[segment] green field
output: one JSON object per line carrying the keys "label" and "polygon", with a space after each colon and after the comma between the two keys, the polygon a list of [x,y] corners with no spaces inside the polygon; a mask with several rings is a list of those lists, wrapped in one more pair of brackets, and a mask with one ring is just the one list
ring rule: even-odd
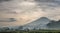
{"label": "green field", "polygon": [[60,33],[60,30],[31,30],[29,31],[16,31],[4,32],[0,32],[1,33]]}

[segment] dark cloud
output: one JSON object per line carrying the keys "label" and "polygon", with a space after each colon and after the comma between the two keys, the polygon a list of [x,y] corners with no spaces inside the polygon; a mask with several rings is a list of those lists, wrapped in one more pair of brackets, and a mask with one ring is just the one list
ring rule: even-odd
{"label": "dark cloud", "polygon": [[13,22],[17,20],[13,18],[6,18],[4,19],[0,19],[0,22]]}
{"label": "dark cloud", "polygon": [[9,1],[11,0],[0,0],[0,2]]}
{"label": "dark cloud", "polygon": [[55,2],[55,0],[36,0],[34,1],[41,2]]}

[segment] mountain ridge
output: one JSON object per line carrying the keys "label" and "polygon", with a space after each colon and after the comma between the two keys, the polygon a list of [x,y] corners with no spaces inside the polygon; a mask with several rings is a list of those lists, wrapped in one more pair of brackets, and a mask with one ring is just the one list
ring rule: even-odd
{"label": "mountain ridge", "polygon": [[[45,17],[42,17],[34,21],[23,26],[23,28],[27,28],[32,29],[38,27],[36,28],[41,28],[38,26],[42,26],[48,24],[50,20],[49,19]],[[44,23],[45,20],[46,23]]]}

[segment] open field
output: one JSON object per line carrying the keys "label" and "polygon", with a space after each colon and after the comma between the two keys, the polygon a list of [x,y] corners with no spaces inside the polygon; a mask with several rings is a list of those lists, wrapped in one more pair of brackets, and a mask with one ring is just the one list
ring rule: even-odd
{"label": "open field", "polygon": [[28,31],[30,30],[26,31],[17,31],[5,32],[0,32],[1,33],[60,33],[60,30],[34,30]]}

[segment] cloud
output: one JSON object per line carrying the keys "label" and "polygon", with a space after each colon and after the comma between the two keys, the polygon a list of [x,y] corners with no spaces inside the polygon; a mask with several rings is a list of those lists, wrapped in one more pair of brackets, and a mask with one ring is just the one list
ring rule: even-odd
{"label": "cloud", "polygon": [[36,3],[39,8],[40,9],[45,13],[45,17],[47,17],[54,20],[59,20],[60,18],[59,19],[60,14],[60,10],[59,7],[60,9],[60,4],[57,2],[36,2]]}
{"label": "cloud", "polygon": [[[29,1],[17,0],[12,0],[14,1],[0,3],[0,11],[1,9],[0,14],[0,18],[11,18],[11,17],[16,19],[18,21],[10,23],[8,22],[2,22],[4,23],[0,22],[1,26],[12,26],[23,25],[31,22],[32,21],[33,21],[41,17],[46,17],[50,18],[55,19],[58,19],[60,15],[60,9],[58,8],[60,8],[58,4],[56,3],[45,3],[47,2],[43,3],[40,3],[40,4],[34,1],[32,2],[33,1]],[[14,14],[15,11],[16,14]],[[8,12],[9,12],[9,13],[8,14]],[[58,16],[55,16],[56,15]],[[55,17],[56,17],[57,18],[55,18]]]}

